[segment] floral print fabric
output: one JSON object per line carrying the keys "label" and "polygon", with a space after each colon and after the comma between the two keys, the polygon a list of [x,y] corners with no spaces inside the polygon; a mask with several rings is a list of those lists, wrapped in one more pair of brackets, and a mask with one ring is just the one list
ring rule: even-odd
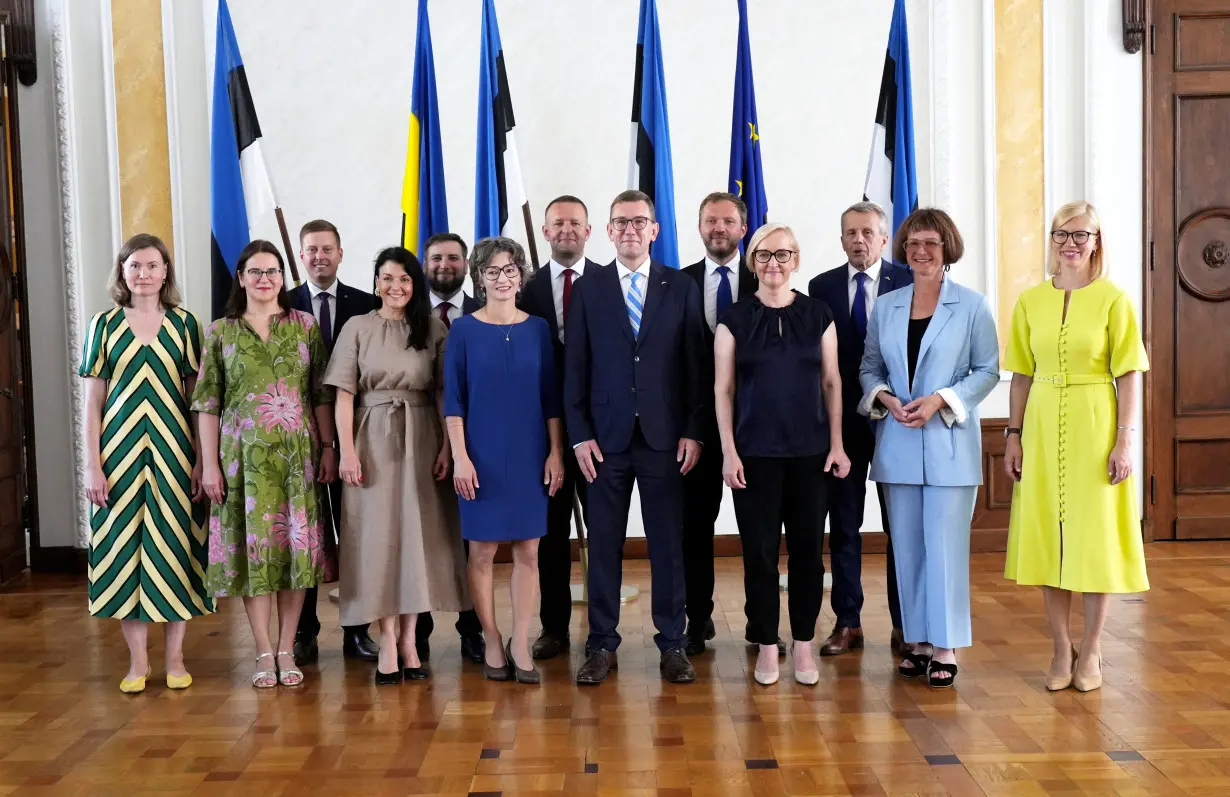
{"label": "floral print fabric", "polygon": [[225,502],[211,507],[206,590],[215,597],[257,596],[285,589],[303,589],[334,578],[335,564],[324,545],[320,493],[315,480],[319,444],[312,407],[333,402],[333,391],[322,384],[328,358],[314,317],[294,310],[272,322],[268,341],[263,341],[244,319],[222,319],[208,326],[192,410],[220,416],[219,456],[226,487]]}

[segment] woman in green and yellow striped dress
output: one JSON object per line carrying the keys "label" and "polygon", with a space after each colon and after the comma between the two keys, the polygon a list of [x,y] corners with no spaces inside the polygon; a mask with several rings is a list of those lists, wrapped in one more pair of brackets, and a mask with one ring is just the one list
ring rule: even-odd
{"label": "woman in green and yellow striped dress", "polygon": [[92,317],[78,374],[86,379],[87,495],[94,505],[89,552],[89,599],[91,616],[119,618],[130,653],[130,668],[120,687],[125,693],[143,692],[150,669],[146,647],[149,623],[165,623],[167,687],[185,689],[193,680],[184,667],[182,648],[187,619],[214,611],[214,604],[204,587],[207,504],[201,503],[200,462],[195,451],[189,407],[203,340],[200,325],[194,314],[180,308],[173,267],[165,244],[155,236],[140,233],[125,243],[117,257],[110,293],[118,306]]}

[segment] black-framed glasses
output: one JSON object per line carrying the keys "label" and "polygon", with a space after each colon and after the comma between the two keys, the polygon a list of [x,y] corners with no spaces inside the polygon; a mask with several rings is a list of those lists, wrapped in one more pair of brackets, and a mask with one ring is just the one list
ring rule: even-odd
{"label": "black-framed glasses", "polygon": [[1077,246],[1085,244],[1092,237],[1096,237],[1099,233],[1085,230],[1071,231],[1062,230],[1053,230],[1050,235],[1054,243],[1063,245],[1070,238]]}
{"label": "black-framed glasses", "polygon": [[753,254],[755,261],[760,264],[765,264],[769,263],[771,259],[776,259],[777,263],[785,264],[789,262],[792,256],[798,253],[794,250],[782,249],[772,251],[768,250],[756,249]]}
{"label": "black-framed glasses", "polygon": [[631,224],[635,230],[644,230],[653,220],[647,217],[640,216],[632,218],[627,218],[619,217],[611,219],[611,224],[614,229],[622,232]]}
{"label": "black-framed glasses", "polygon": [[282,277],[282,270],[277,268],[264,270],[256,269],[245,269],[245,273],[249,279],[258,281],[263,277],[271,281],[278,277]]}
{"label": "black-framed glasses", "polygon": [[489,267],[481,270],[481,274],[485,280],[493,282],[497,281],[501,275],[511,280],[520,274],[520,267],[514,264],[510,264],[503,267]]}

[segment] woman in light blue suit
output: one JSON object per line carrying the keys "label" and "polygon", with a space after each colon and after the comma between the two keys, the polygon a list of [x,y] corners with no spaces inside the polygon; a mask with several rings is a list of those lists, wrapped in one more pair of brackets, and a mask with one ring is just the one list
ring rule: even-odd
{"label": "woman in light blue suit", "polygon": [[931,687],[950,687],[958,674],[954,648],[971,646],[968,562],[970,527],[978,486],[982,482],[981,435],[977,408],[1000,380],[996,327],[985,297],[948,279],[947,271],[963,254],[963,240],[948,214],[938,209],[921,209],[907,216],[896,234],[893,251],[898,262],[907,261],[914,274],[914,284],[880,297],[871,317],[859,376],[864,396],[858,411],[879,422],[870,479],[884,485],[899,581],[905,641],[915,645],[898,667],[903,678],[926,676]]}

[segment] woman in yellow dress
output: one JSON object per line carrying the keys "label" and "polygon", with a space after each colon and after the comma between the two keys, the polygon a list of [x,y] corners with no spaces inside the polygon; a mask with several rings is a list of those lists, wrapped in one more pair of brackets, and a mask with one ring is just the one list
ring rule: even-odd
{"label": "woman in yellow dress", "polygon": [[[1142,592],[1148,587],[1136,493],[1132,478],[1132,438],[1140,391],[1139,373],[1149,368],[1134,308],[1126,294],[1104,276],[1105,249],[1096,208],[1086,202],[1073,202],[1059,209],[1052,221],[1048,267],[1049,280],[1022,293],[1015,307],[1004,367],[1013,372],[1004,469],[1018,484],[1014,487],[1005,575],[1022,585],[1041,585],[1055,648],[1046,687],[1053,692],[1072,686],[1084,692],[1101,686],[1101,637],[1111,594]],[[1069,621],[1073,593],[1083,593],[1084,633],[1079,655],[1072,643]]]}

